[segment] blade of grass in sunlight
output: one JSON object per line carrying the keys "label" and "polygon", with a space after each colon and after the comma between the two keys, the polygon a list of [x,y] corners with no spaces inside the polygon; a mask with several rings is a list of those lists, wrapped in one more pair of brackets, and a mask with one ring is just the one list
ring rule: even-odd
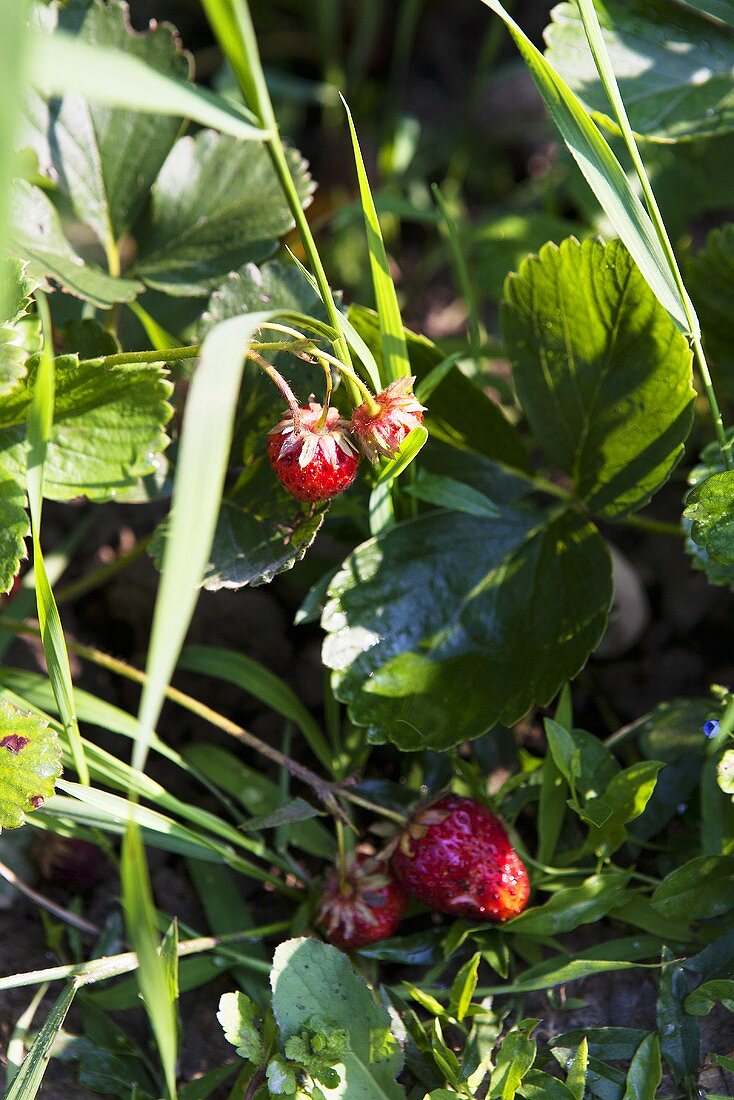
{"label": "blade of grass in sunlight", "polygon": [[156,916],[144,847],[137,824],[129,822],[123,839],[121,867],[122,902],[128,936],[139,962],[137,974],[139,986],[156,1040],[165,1078],[169,1100],[176,1099],[176,1064],[178,1043],[176,1007],[167,964],[160,951],[161,944],[156,925]]}
{"label": "blade of grass in sunlight", "polygon": [[218,96],[207,89],[184,80],[158,72],[140,59],[113,49],[87,43],[61,32],[49,36],[36,31],[32,36],[31,59],[34,85],[47,95],[61,95],[67,92],[76,92],[87,98],[113,107],[163,115],[186,118],[243,140],[265,141],[271,132],[255,124],[251,113],[237,104]]}
{"label": "blade of grass in sunlight", "polygon": [[33,1100],[40,1088],[51,1054],[51,1050],[68,1012],[78,988],[77,982],[72,980],[60,995],[36,1037],[24,1061],[5,1096],[4,1100]]}
{"label": "blade of grass in sunlight", "polygon": [[384,372],[384,384],[411,373],[402,320],[395,288],[391,274],[377,213],[375,207],[351,112],[346,100],[342,98],[348,121],[352,142],[365,226],[376,307],[378,315]]}
{"label": "blade of grass in sunlight", "polygon": [[503,20],[524,60],[565,142],[599,202],[634,259],[653,292],[678,326],[693,337],[699,335],[697,328],[691,329],[687,312],[687,304],[682,296],[649,215],[633,190],[623,169],[606,140],[581,103],[565,82],[507,12],[498,0],[481,1]]}
{"label": "blade of grass in sunlight", "polygon": [[21,94],[26,66],[27,44],[26,22],[31,6],[30,0],[0,0],[0,25],[2,29],[0,36],[0,316],[4,316],[8,288],[6,276],[7,268],[7,258],[5,243],[10,204],[10,193],[14,163],[14,151],[16,147],[16,134],[21,112]]}
{"label": "blade of grass in sunlight", "polygon": [[79,777],[83,784],[89,783],[89,775],[76,716],[69,659],[58,609],[47,575],[40,540],[43,496],[44,464],[53,421],[55,394],[55,373],[51,334],[50,314],[44,296],[38,295],[38,306],[44,333],[43,347],[34,383],[32,400],[28,415],[27,431],[29,444],[27,478],[28,499],[31,521],[38,616],[48,673]]}

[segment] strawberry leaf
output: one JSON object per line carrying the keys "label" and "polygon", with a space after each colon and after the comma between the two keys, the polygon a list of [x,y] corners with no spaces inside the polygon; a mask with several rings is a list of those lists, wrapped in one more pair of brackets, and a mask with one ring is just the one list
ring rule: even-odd
{"label": "strawberry leaf", "polygon": [[27,814],[38,808],[54,794],[55,780],[61,773],[61,748],[55,731],[37,715],[19,710],[8,702],[0,699],[0,828],[16,828],[24,824]]}

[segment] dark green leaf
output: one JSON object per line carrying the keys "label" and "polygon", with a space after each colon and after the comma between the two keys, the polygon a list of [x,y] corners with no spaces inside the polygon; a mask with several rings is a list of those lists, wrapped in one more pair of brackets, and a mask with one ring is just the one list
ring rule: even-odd
{"label": "dark green leaf", "polygon": [[[70,195],[79,219],[91,226],[104,248],[114,251],[118,240],[133,224],[181,126],[181,119],[111,108],[99,103],[90,103],[74,93],[45,102],[36,94],[31,95],[29,140],[39,157],[39,169]],[[96,47],[112,47],[143,61],[160,72],[185,78],[189,75],[190,62],[167,23],[154,24],[145,34],[132,32],[127,5],[117,0],[104,5],[96,0],[74,0],[69,5],[44,8],[42,23],[48,31],[58,29]]]}
{"label": "dark green leaf", "polygon": [[664,915],[690,920],[712,918],[729,911],[734,905],[734,858],[727,856],[710,855],[697,857],[668,875],[652,895],[652,905]]}
{"label": "dark green leaf", "polygon": [[[458,447],[468,449],[513,467],[527,470],[527,456],[525,446],[519,434],[500,410],[480,388],[454,367],[431,392],[426,420],[430,435]],[[428,339],[405,329],[411,372],[416,376],[418,383],[446,358],[445,353]],[[380,341],[377,314],[361,306],[352,306],[349,310],[349,319],[380,363]]]}
{"label": "dark green leaf", "polygon": [[543,245],[550,241],[560,244],[563,239],[580,230],[578,224],[546,213],[510,213],[492,217],[478,224],[467,227],[464,245],[474,284],[480,292],[498,301],[502,298],[505,278],[511,271],[516,270],[529,253],[537,253]]}
{"label": "dark green leaf", "polygon": [[299,823],[322,815],[322,812],[301,798],[297,798],[280,806],[270,813],[256,817],[251,818],[242,828],[248,831],[254,831],[272,828],[285,824]]}
{"label": "dark green leaf", "polygon": [[[206,129],[193,137],[180,138],[170,153],[153,188],[150,209],[140,229],[141,250],[136,265],[137,273],[148,285],[174,295],[204,296],[230,273],[250,262],[262,262],[275,252],[278,240],[293,227],[293,219],[267,150],[262,143],[244,142]],[[302,203],[309,201],[313,187],[304,161],[293,151],[289,159]]]}
{"label": "dark green leaf", "polygon": [[711,232],[707,238],[706,247],[691,259],[689,270],[690,287],[701,321],[706,349],[723,375],[725,385],[730,391],[734,369],[734,343],[730,323],[730,305],[734,292],[734,224],[728,224]]}
{"label": "dark green leaf", "polygon": [[713,980],[702,984],[694,991],[687,996],[684,1003],[685,1012],[694,1016],[708,1015],[716,1003],[721,1003],[729,1012],[734,1012],[734,981],[728,980]]}
{"label": "dark green leaf", "polygon": [[[322,622],[329,636],[324,645],[324,662],[333,670],[336,695],[349,705],[351,718],[375,741],[392,740],[404,748],[444,748],[482,733],[498,722],[513,723],[535,703],[547,703],[582,665],[603,631],[610,599],[609,558],[595,527],[569,511],[546,519],[529,511],[507,508],[498,521],[455,514],[432,514],[400,525],[356,549],[332,582]],[[583,576],[584,597],[577,586]]]}
{"label": "dark green leaf", "polygon": [[677,1080],[691,1079],[698,1074],[701,1058],[700,1024],[698,1020],[686,1013],[683,1004],[689,992],[685,970],[673,959],[669,949],[664,948],[657,1007],[657,1021],[663,1057],[672,1070]]}
{"label": "dark green leaf", "polygon": [[716,473],[694,486],[688,495],[684,515],[691,523],[691,536],[698,545],[704,548],[708,555],[717,562],[727,565],[734,564],[734,471],[725,471],[720,473]]}
{"label": "dark green leaf", "polygon": [[450,477],[437,474],[430,474],[420,469],[417,477],[413,483],[405,486],[405,492],[418,499],[438,507],[477,516],[493,517],[501,514],[498,506],[488,498],[471,487]]}
{"label": "dark green leaf", "polygon": [[588,1042],[590,1056],[607,1061],[630,1062],[635,1051],[645,1036],[645,1032],[639,1029],[616,1027],[605,1027],[568,1031],[554,1037],[550,1042],[552,1049],[558,1052],[563,1065],[585,1037]]}
{"label": "dark green leaf", "polygon": [[530,1070],[517,1088],[517,1092],[527,1100],[573,1100],[574,1094],[562,1081],[538,1070]]}
{"label": "dark green leaf", "polygon": [[[605,0],[597,5],[605,40],[633,130],[646,137],[669,142],[704,137],[734,129],[734,92],[731,85],[731,72],[734,65],[734,43],[726,30],[661,0]],[[583,25],[576,6],[566,2],[553,9],[551,25],[546,29],[547,57],[591,110],[608,117],[611,110],[586,41]]]}
{"label": "dark green leaf", "polygon": [[21,711],[6,701],[0,699],[0,829],[16,828],[24,824],[27,814],[38,808],[54,794],[55,780],[61,773],[61,748],[55,731],[38,715]]}
{"label": "dark green leaf", "polygon": [[65,239],[57,212],[44,192],[22,180],[16,180],[9,244],[11,252],[28,263],[28,274],[42,283],[47,277],[60,284],[65,291],[103,309],[108,309],[116,303],[132,301],[144,289],[143,284],[131,279],[113,278],[92,264],[84,262]]}
{"label": "dark green leaf", "polygon": [[603,793],[603,801],[612,811],[600,826],[592,825],[584,850],[604,856],[612,854],[625,842],[627,835],[626,824],[638,818],[644,811],[655,789],[658,775],[664,764],[654,761],[642,761],[632,765],[614,777]]}
{"label": "dark green leaf", "polygon": [[507,282],[502,321],[518,394],[535,434],[551,459],[573,479],[574,492],[595,512],[608,518],[619,518],[643,506],[666,479],[679,460],[691,425],[693,397],[690,347],[656,299],[621,242],[586,241],[581,244],[571,237],[559,246],[545,245],[537,258],[529,258]]}
{"label": "dark green leaf", "polygon": [[342,1028],[347,1031],[349,1048],[343,1055],[343,1091],[355,1100],[404,1100],[405,1091],[394,1079],[402,1069],[403,1059],[400,1047],[390,1030],[390,1018],[385,1008],[375,1002],[369,989],[353,970],[346,956],[335,948],[312,939],[287,940],[276,949],[271,980],[273,991],[273,1010],[284,1041],[296,1035],[316,1018],[322,1026]]}

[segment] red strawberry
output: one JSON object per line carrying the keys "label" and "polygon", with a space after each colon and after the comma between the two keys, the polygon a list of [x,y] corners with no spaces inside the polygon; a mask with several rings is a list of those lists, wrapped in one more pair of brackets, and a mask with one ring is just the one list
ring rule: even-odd
{"label": "red strawberry", "polygon": [[515,851],[501,822],[491,811],[473,799],[447,794],[419,809],[412,817],[395,843],[391,864],[394,874],[409,894],[433,910],[474,921],[504,921],[518,915],[526,907],[530,888],[526,869]]}
{"label": "red strawberry", "polygon": [[323,406],[311,400],[307,405],[289,413],[268,433],[268,454],[275,473],[288,492],[299,500],[316,502],[328,499],[347,489],[354,480],[361,457],[349,433],[349,426],[336,409],[330,406],[322,426]]}
{"label": "red strawberry", "polygon": [[380,455],[389,458],[394,456],[405,437],[423,421],[423,409],[412,391],[415,378],[404,377],[393,382],[373,399],[379,408],[371,411],[366,402],[355,409],[350,422],[351,429],[370,461],[376,462]]}
{"label": "red strawberry", "polygon": [[388,938],[395,933],[407,903],[403,889],[392,877],[387,866],[368,856],[358,855],[347,869],[342,883],[336,868],[328,875],[322,894],[317,919],[327,938],[334,945],[344,949],[355,949]]}

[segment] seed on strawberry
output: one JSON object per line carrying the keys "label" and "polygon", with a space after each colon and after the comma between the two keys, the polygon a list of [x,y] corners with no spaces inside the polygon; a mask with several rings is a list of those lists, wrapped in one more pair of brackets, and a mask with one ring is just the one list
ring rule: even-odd
{"label": "seed on strawberry", "polygon": [[505,921],[518,915],[526,906],[530,890],[526,869],[513,847],[502,823],[491,811],[473,799],[447,794],[417,810],[394,843],[391,864],[394,874],[409,895],[436,911],[476,921]]}
{"label": "seed on strawberry", "polygon": [[407,903],[403,889],[393,878],[387,865],[368,856],[358,855],[347,869],[341,880],[336,868],[328,875],[321,897],[317,920],[327,939],[336,946],[345,949],[355,949],[390,937],[395,933]]}
{"label": "seed on strawberry", "polygon": [[352,414],[350,428],[370,461],[375,463],[381,455],[390,459],[396,454],[401,443],[411,431],[422,423],[424,410],[413,393],[415,378],[403,377],[391,383],[373,399],[378,408],[371,410],[367,403],[358,406]]}
{"label": "seed on strawberry", "polygon": [[330,407],[322,425],[323,407],[314,400],[289,413],[268,433],[268,455],[276,475],[289,493],[299,500],[314,502],[326,500],[342,492],[350,486],[355,479],[361,456],[349,432],[349,424],[334,407]]}

